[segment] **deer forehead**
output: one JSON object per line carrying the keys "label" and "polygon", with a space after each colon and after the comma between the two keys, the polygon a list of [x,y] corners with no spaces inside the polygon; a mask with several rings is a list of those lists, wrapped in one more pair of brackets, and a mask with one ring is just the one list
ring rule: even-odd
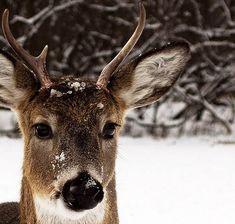
{"label": "deer forehead", "polygon": [[88,81],[80,81],[76,80],[64,80],[56,82],[51,88],[41,90],[35,95],[31,101],[27,106],[27,112],[29,116],[30,123],[39,123],[45,121],[55,125],[60,121],[63,123],[67,122],[68,123],[71,121],[77,123],[77,122],[86,123],[90,121],[95,125],[95,121],[104,122],[110,120],[114,122],[118,122],[121,118],[121,111],[119,107],[119,103],[115,100],[113,96],[105,91],[97,88],[94,82]]}

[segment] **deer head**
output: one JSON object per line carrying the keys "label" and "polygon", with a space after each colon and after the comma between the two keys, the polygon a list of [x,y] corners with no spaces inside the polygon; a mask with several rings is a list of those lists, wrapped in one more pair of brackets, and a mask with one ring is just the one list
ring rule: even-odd
{"label": "deer head", "polygon": [[72,76],[66,76],[56,79],[52,79],[46,70],[46,64],[47,46],[38,57],[33,57],[17,43],[10,30],[8,23],[8,9],[3,13],[2,27],[5,37],[19,59],[16,59],[2,51],[0,55],[0,105],[11,108],[17,113],[25,145],[23,171],[22,204],[26,195],[32,199],[37,220],[47,212],[52,216],[76,220],[98,211],[101,221],[113,203],[115,192],[115,162],[117,147],[117,138],[123,125],[124,115],[127,110],[153,103],[169,90],[171,86],[175,83],[190,57],[188,43],[176,43],[165,47],[159,50],[153,50],[121,66],[120,64],[130,52],[139,38],[143,30],[145,22],[145,9],[140,3],[140,17],[138,25],[134,33],[122,50],[103,70],[97,82],[77,79]]}

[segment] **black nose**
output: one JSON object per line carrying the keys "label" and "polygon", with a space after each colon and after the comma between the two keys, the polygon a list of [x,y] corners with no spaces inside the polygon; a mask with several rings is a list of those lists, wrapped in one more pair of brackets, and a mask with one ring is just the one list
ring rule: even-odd
{"label": "black nose", "polygon": [[103,189],[100,183],[93,178],[88,174],[84,172],[80,174],[77,178],[69,181],[64,185],[62,193],[63,197],[64,200],[68,207],[74,210],[86,210],[94,208],[95,206],[103,200],[104,194]]}

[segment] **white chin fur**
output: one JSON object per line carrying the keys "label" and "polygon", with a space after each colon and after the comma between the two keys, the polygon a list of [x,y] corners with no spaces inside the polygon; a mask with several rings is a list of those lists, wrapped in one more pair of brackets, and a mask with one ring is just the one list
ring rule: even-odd
{"label": "white chin fur", "polygon": [[66,207],[62,199],[61,198],[57,199],[51,199],[51,200],[41,196],[35,195],[34,194],[34,199],[36,214],[38,220],[40,224],[60,224],[64,223],[69,224],[96,224],[101,223],[104,217],[105,209],[105,199],[94,208],[90,210],[79,212],[77,212],[73,211]]}

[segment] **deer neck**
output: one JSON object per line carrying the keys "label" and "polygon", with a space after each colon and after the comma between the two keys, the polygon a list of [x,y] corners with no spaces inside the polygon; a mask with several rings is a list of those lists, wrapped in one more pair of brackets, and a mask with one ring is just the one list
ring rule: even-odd
{"label": "deer neck", "polygon": [[33,196],[32,193],[31,188],[26,177],[23,177],[22,182],[21,190],[20,209],[20,224],[37,224],[35,208],[33,200]]}

